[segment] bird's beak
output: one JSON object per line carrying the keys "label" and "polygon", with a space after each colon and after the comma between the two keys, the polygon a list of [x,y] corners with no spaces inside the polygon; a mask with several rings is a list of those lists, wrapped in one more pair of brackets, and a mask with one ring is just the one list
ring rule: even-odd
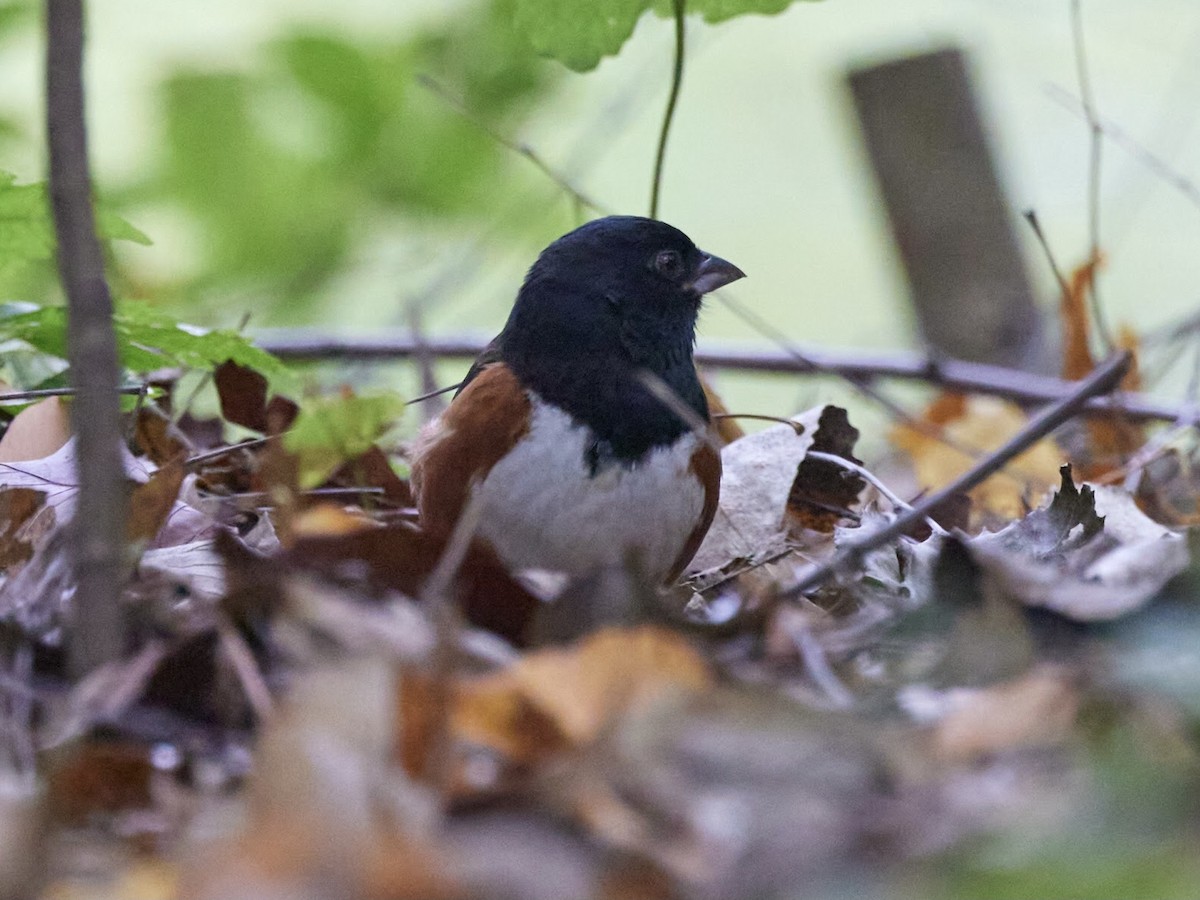
{"label": "bird's beak", "polygon": [[745,277],[745,273],[740,268],[721,258],[711,254],[703,253],[702,258],[690,282],[690,286],[698,295],[704,295]]}

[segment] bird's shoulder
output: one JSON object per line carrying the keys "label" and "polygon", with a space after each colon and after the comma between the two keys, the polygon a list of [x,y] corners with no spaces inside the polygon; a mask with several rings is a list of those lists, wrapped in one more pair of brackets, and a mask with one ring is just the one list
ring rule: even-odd
{"label": "bird's shoulder", "polygon": [[412,480],[416,492],[420,519],[424,528],[432,533],[449,534],[461,514],[471,483],[484,479],[491,470],[529,431],[532,407],[528,393],[514,372],[504,362],[488,362],[477,371],[437,421],[422,435],[414,452]]}

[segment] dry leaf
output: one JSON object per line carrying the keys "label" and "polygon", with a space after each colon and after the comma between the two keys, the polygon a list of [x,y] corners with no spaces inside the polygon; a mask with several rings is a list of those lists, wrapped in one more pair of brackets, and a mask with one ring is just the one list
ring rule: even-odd
{"label": "dry leaf", "polygon": [[0,570],[18,563],[26,561],[32,556],[33,547],[25,526],[43,505],[45,498],[44,492],[28,488],[7,488],[0,491]]}
{"label": "dry leaf", "polygon": [[22,460],[39,459],[50,456],[59,450],[69,440],[71,433],[67,407],[61,397],[50,397],[26,408],[16,415],[0,440],[0,462],[13,462]]}
{"label": "dry leaf", "polygon": [[968,541],[972,556],[1003,591],[1029,605],[1046,607],[1070,618],[1082,621],[1108,620],[1134,611],[1159,592],[1168,581],[1187,567],[1190,558],[1185,536],[1155,523],[1139,510],[1133,498],[1122,489],[1087,485],[1076,491],[1068,466],[1063,466],[1061,490],[1045,509],[1038,510],[996,533],[985,533]]}
{"label": "dry leaf", "polygon": [[799,434],[794,426],[780,424],[746,436],[723,448],[720,502],[713,524],[688,569],[694,572],[724,567],[734,560],[752,557],[783,544],[786,536],[783,528],[788,499],[800,463],[811,444],[821,416],[826,407],[821,405],[793,418],[805,430]]}
{"label": "dry leaf", "polygon": [[[943,435],[944,441],[906,424],[897,425],[890,433],[892,443],[909,454],[919,483],[926,490],[939,490],[976,464],[977,457],[998,448],[1022,429],[1027,421],[1025,414],[1014,404],[994,397],[943,395],[926,409],[922,420]],[[1061,451],[1050,439],[1043,439],[969,493],[976,506],[1005,519],[1019,518],[1029,506],[1038,504],[1058,481],[1058,470],[1064,461]]]}
{"label": "dry leaf", "polygon": [[317,503],[296,514],[291,520],[291,532],[293,539],[335,537],[352,534],[359,531],[381,527],[380,523],[368,516],[361,510],[328,503]]}
{"label": "dry leaf", "polygon": [[[852,509],[866,483],[860,475],[829,460],[816,458],[807,454],[799,464],[787,501],[787,511],[794,525],[800,528],[831,534],[838,522],[853,516]],[[862,464],[852,453],[860,433],[849,422],[845,409],[828,405],[822,412],[809,450],[837,456],[857,464]]]}
{"label": "dry leaf", "polygon": [[180,455],[152,474],[146,482],[137,486],[130,496],[129,515],[126,525],[126,539],[131,543],[148,544],[157,536],[174,508],[185,476],[184,457]]}
{"label": "dry leaf", "polygon": [[276,395],[267,400],[268,383],[266,378],[256,371],[228,360],[214,370],[214,382],[217,389],[223,417],[230,422],[266,434],[278,434],[290,427],[300,409],[292,400]]}
{"label": "dry leaf", "polygon": [[1016,679],[982,688],[955,688],[944,695],[948,709],[935,725],[932,734],[933,751],[942,760],[957,762],[970,762],[998,752],[1025,747],[1059,743],[1070,737],[1079,709],[1080,695],[1071,678],[1060,668],[1050,665],[1042,665]]}

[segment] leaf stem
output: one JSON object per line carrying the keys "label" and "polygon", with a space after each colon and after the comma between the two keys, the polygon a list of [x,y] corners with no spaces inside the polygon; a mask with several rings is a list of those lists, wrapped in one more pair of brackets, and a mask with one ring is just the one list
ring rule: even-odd
{"label": "leaf stem", "polygon": [[675,52],[671,86],[667,104],[664,114],[657,148],[652,185],[649,214],[650,218],[657,218],[658,214],[660,193],[667,143],[682,82],[685,51],[685,14],[686,0],[672,0],[675,26]]}

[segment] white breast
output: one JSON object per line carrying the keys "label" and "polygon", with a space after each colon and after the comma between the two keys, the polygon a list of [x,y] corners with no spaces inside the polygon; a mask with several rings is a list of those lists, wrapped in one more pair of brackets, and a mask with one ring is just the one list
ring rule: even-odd
{"label": "white breast", "polygon": [[493,468],[479,487],[484,505],[480,533],[512,568],[546,568],[580,575],[604,567],[625,565],[633,550],[648,575],[657,580],[666,576],[700,517],[705,491],[689,467],[698,439],[689,433],[670,447],[656,448],[632,468],[612,463],[591,476],[585,464],[585,452],[594,440],[589,428],[576,424],[566,413],[532,396],[530,432]]}

